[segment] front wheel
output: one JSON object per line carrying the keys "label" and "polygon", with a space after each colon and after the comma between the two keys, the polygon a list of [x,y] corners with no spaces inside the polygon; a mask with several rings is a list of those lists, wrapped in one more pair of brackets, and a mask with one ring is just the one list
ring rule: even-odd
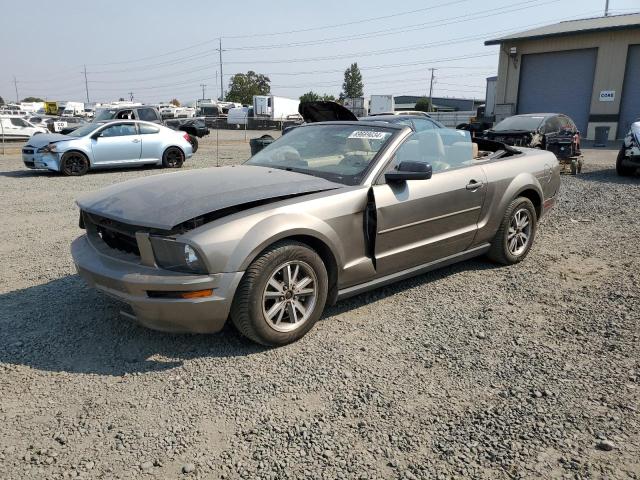
{"label": "front wheel", "polygon": [[184,154],[180,148],[176,147],[170,147],[163,153],[162,163],[163,167],[168,168],[181,168],[184,162]]}
{"label": "front wheel", "polygon": [[82,153],[73,151],[74,152],[68,152],[63,155],[61,161],[61,170],[64,175],[69,176],[81,176],[87,173],[90,165],[87,156]]}
{"label": "front wheel", "polygon": [[265,250],[248,268],[236,292],[231,311],[231,319],[241,334],[258,343],[269,346],[278,346],[292,343],[306,334],[320,317],[325,305],[328,288],[328,278],[325,266],[318,254],[307,246],[295,241],[278,242]]}
{"label": "front wheel", "polygon": [[500,226],[492,242],[488,255],[491,260],[506,265],[518,263],[524,259],[528,253],[533,243],[537,226],[537,216],[535,208],[533,204],[528,198],[522,197],[518,197],[510,203],[506,210]]}

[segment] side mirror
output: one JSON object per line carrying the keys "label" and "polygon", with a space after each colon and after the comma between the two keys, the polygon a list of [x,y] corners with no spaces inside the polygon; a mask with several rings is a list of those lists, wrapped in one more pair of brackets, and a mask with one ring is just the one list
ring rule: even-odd
{"label": "side mirror", "polygon": [[387,183],[402,182],[409,180],[426,180],[431,178],[432,174],[432,166],[428,163],[409,161],[402,161],[395,170],[385,173],[385,179]]}

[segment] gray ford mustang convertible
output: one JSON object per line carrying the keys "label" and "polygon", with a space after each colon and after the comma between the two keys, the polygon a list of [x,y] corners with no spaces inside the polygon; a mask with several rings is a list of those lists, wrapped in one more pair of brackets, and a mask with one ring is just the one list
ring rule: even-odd
{"label": "gray ford mustang convertible", "polygon": [[79,198],[80,226],[87,232],[72,243],[72,253],[78,272],[93,286],[132,307],[124,314],[151,328],[168,331],[217,332],[229,318],[243,335],[264,345],[283,345],[299,339],[313,327],[326,305],[343,298],[449,264],[485,254],[498,263],[511,264],[521,261],[531,248],[539,220],[553,204],[560,185],[558,162],[552,152],[513,147],[487,140],[471,140],[467,132],[437,128],[416,132],[411,126],[376,122],[347,121],[309,124],[295,128],[241,165],[164,174],[127,181]]}

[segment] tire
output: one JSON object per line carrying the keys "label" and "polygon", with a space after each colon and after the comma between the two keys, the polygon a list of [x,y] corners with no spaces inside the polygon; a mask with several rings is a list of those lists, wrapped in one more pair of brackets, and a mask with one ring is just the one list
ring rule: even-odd
{"label": "tire", "polygon": [[[241,334],[255,342],[267,346],[279,346],[289,344],[303,337],[313,326],[321,315],[325,305],[328,289],[328,277],[325,265],[316,252],[304,244],[293,241],[283,241],[270,246],[255,259],[247,270],[236,292],[231,309],[231,320]],[[289,276],[297,281],[297,289],[291,285],[286,285],[285,271],[289,271]],[[295,292],[307,293],[301,295]]]}
{"label": "tire", "polygon": [[198,141],[197,137],[194,136],[189,134],[189,143],[191,144],[192,148],[192,153],[194,153],[195,154],[198,149]]}
{"label": "tire", "polygon": [[[511,265],[521,262],[527,255],[534,241],[537,227],[537,217],[535,208],[532,202],[528,199],[524,197],[518,197],[510,203],[506,210],[498,230],[492,242],[491,247],[488,253],[488,257],[495,262],[506,265]],[[526,218],[528,221],[524,227],[522,220],[516,229],[516,216],[521,219]],[[517,236],[514,244],[512,242],[514,238],[514,229]],[[522,235],[527,236],[525,241]]]}
{"label": "tire", "polygon": [[619,176],[631,176],[634,172],[636,168],[625,166],[623,165],[623,161],[625,157],[625,149],[626,148],[622,147],[618,154],[616,162],[616,171]]}
{"label": "tire", "polygon": [[61,161],[61,172],[67,176],[80,176],[84,175],[89,171],[90,163],[86,155],[80,152],[73,151],[63,154]]}
{"label": "tire", "polygon": [[162,164],[164,168],[181,168],[184,162],[185,156],[181,149],[177,147],[170,147],[165,150],[162,159]]}

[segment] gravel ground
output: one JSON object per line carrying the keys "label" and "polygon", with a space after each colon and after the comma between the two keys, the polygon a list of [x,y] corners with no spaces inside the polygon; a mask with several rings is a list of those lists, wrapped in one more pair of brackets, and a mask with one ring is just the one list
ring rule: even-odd
{"label": "gravel ground", "polygon": [[[560,202],[542,224],[528,260],[514,267],[497,267],[481,259],[464,263],[347,300],[330,309],[305,339],[282,349],[264,349],[242,339],[230,328],[215,336],[171,335],[143,329],[118,316],[119,304],[88,288],[74,273],[68,244],[79,234],[74,198],[80,193],[134,177],[163,173],[159,168],[93,173],[79,179],[27,171],[17,155],[0,156],[0,198],[2,202],[0,246],[0,479],[107,478],[384,478],[640,478],[640,254],[638,250],[640,178],[620,179],[614,172],[615,151],[587,151],[585,172],[578,177],[564,176]],[[236,163],[249,155],[243,132],[220,132],[220,164]],[[185,168],[200,168],[216,164],[215,135],[210,136]],[[248,132],[249,139],[264,132]]]}

